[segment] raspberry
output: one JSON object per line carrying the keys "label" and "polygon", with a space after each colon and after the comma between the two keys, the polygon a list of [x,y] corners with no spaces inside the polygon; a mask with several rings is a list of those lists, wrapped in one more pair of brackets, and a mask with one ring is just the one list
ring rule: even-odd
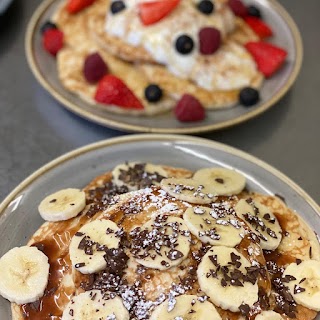
{"label": "raspberry", "polygon": [[58,52],[63,46],[63,39],[64,37],[63,32],[58,29],[49,29],[44,32],[42,40],[43,42],[43,46],[47,52],[48,52],[55,57]]}
{"label": "raspberry", "polygon": [[248,13],[247,7],[245,6],[241,0],[229,0],[228,3],[229,6],[235,15],[238,16],[243,17],[247,15]]}
{"label": "raspberry", "polygon": [[84,76],[89,83],[94,83],[98,81],[108,72],[108,68],[106,64],[99,54],[100,53],[93,53],[86,57],[83,69]]}
{"label": "raspberry", "polygon": [[199,35],[200,47],[200,51],[203,55],[207,55],[212,54],[217,51],[221,44],[221,34],[219,30],[215,28],[211,27],[205,27],[200,30]]}
{"label": "raspberry", "polygon": [[178,102],[174,110],[175,115],[178,120],[182,122],[187,122],[200,121],[204,119],[205,117],[205,109],[197,99],[191,95],[187,94],[184,94],[180,100]]}

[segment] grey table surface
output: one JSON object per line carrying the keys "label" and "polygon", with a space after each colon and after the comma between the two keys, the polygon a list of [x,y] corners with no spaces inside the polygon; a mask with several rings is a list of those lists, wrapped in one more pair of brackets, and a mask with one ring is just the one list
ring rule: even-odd
{"label": "grey table surface", "polygon": [[[39,0],[15,0],[4,15],[0,16],[0,138],[0,201],[4,198],[15,186],[35,170],[49,161],[75,148],[100,140],[127,134],[96,125],[73,114],[66,110],[47,93],[37,82],[28,67],[24,51],[24,39],[26,26],[34,10],[42,2]],[[301,32],[304,44],[304,60],[301,72],[294,86],[284,98],[266,113],[248,122],[229,129],[202,135],[203,137],[225,143],[248,152],[272,165],[287,175],[297,183],[319,203],[320,199],[320,124],[320,105],[319,101],[320,67],[319,59],[320,53],[319,31],[320,27],[320,0],[282,0],[281,3],[285,6],[296,22]]]}

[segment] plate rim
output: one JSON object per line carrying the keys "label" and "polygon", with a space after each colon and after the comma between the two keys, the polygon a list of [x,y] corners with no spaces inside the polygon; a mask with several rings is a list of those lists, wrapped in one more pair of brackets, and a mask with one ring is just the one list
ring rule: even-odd
{"label": "plate rim", "polygon": [[254,118],[266,111],[277,103],[290,89],[298,76],[301,69],[303,57],[303,47],[301,35],[296,23],[283,6],[276,0],[268,0],[275,11],[281,16],[288,26],[293,37],[296,54],[293,69],[287,81],[273,97],[254,110],[233,119],[214,124],[205,125],[197,127],[181,128],[156,128],[140,125],[130,124],[103,117],[103,118],[88,111],[84,110],[75,103],[67,99],[57,90],[51,85],[41,73],[37,65],[32,49],[35,30],[39,20],[49,6],[58,0],[44,0],[37,8],[30,20],[27,26],[27,30],[25,36],[25,52],[28,64],[34,76],[43,88],[61,104],[64,108],[85,119],[103,126],[128,132],[170,133],[177,134],[198,134],[228,128],[239,124]]}
{"label": "plate rim", "polygon": [[297,184],[282,172],[260,159],[248,153],[241,150],[219,142],[203,138],[184,135],[164,134],[155,134],[151,135],[147,134],[133,134],[99,141],[70,151],[54,159],[42,166],[31,174],[15,187],[4,199],[0,204],[0,219],[6,210],[14,199],[38,178],[47,172],[72,159],[87,153],[106,147],[128,143],[137,142],[163,141],[176,142],[184,142],[197,143],[218,150],[223,151],[253,163],[266,170],[274,175],[288,185],[308,203],[320,218],[320,206],[312,199],[313,198]]}

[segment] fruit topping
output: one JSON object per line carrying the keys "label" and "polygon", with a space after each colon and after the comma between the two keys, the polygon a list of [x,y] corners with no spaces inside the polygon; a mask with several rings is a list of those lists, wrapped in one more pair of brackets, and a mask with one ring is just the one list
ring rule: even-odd
{"label": "fruit topping", "polygon": [[208,15],[214,12],[215,7],[213,2],[210,0],[201,0],[198,4],[197,6],[198,10],[204,14]]}
{"label": "fruit topping", "polygon": [[241,90],[239,94],[239,101],[242,105],[247,107],[255,105],[260,99],[259,92],[259,91],[255,89],[250,87],[246,87]]}
{"label": "fruit topping", "polygon": [[43,46],[47,52],[48,52],[55,57],[58,52],[63,46],[63,39],[64,37],[63,32],[58,29],[49,29],[44,32],[42,40],[43,42]]}
{"label": "fruit topping", "polygon": [[182,122],[187,122],[200,121],[204,119],[205,117],[205,110],[201,103],[194,97],[193,96],[188,94],[184,94],[180,100],[178,102],[174,110],[175,115],[178,120]]}
{"label": "fruit topping", "polygon": [[180,0],[157,0],[159,1],[146,2],[142,2],[138,4],[140,17],[141,20],[144,25],[150,25],[155,23],[159,21],[171,13],[171,11],[175,9],[178,4],[179,4]]}
{"label": "fruit topping", "polygon": [[89,83],[94,83],[98,81],[108,72],[108,68],[106,64],[99,54],[100,53],[93,53],[86,57],[84,64],[83,71],[84,76]]}
{"label": "fruit topping", "polygon": [[251,6],[248,6],[247,10],[248,15],[253,16],[259,18],[263,17],[262,16],[260,10],[260,8],[259,10],[256,6],[252,5],[249,5]]}
{"label": "fruit topping", "polygon": [[272,36],[273,34],[272,30],[265,22],[258,18],[253,16],[248,16],[244,18],[245,21],[256,34],[261,38],[266,38]]}
{"label": "fruit topping", "polygon": [[247,15],[247,8],[243,3],[241,0],[229,0],[228,3],[229,6],[235,15],[238,16],[243,17]]}
{"label": "fruit topping", "polygon": [[283,49],[272,44],[261,41],[259,42],[248,42],[245,46],[246,48],[251,54],[255,60],[259,71],[263,73],[267,77],[269,77],[275,73],[284,63],[287,56],[287,52]]}
{"label": "fruit topping", "polygon": [[118,1],[113,1],[110,8],[112,13],[115,14],[119,13],[120,12],[126,8],[125,3],[123,1],[119,0],[120,1],[116,0]]}
{"label": "fruit topping", "polygon": [[144,109],[143,105],[130,89],[126,85],[123,81],[115,76],[111,75],[105,75],[99,82],[97,90],[95,96],[95,100],[100,103],[107,104],[115,105],[129,109]]}
{"label": "fruit topping", "polygon": [[150,85],[146,87],[145,91],[145,95],[146,99],[150,102],[157,102],[162,98],[163,92],[161,88],[158,85],[154,84],[150,84]]}
{"label": "fruit topping", "polygon": [[46,21],[42,26],[40,30],[41,34],[42,34],[46,33],[44,32],[50,29],[57,29],[57,28],[56,24],[50,21]]}
{"label": "fruit topping", "polygon": [[175,44],[176,48],[177,51],[183,55],[191,53],[194,47],[194,42],[192,38],[190,36],[186,35],[182,35],[178,37]]}
{"label": "fruit topping", "polygon": [[95,0],[69,0],[67,6],[67,11],[72,14],[76,13],[91,5]]}
{"label": "fruit topping", "polygon": [[213,27],[205,27],[200,30],[199,34],[200,48],[200,52],[204,55],[209,55],[214,53],[217,51],[221,44],[221,34],[219,30]]}

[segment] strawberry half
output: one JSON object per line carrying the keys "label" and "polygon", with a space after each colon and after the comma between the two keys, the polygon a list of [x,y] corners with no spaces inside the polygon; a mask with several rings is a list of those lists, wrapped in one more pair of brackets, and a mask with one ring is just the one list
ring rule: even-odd
{"label": "strawberry half", "polygon": [[95,0],[69,0],[67,6],[67,11],[72,14],[76,13],[91,5]]}
{"label": "strawberry half", "polygon": [[275,73],[284,63],[287,56],[287,52],[283,49],[272,44],[260,41],[261,42],[248,42],[245,46],[247,50],[251,53],[257,64],[258,69],[267,77],[269,77]]}
{"label": "strawberry half", "polygon": [[245,22],[249,25],[252,30],[262,39],[269,37],[273,35],[273,32],[269,25],[268,25],[263,21],[260,19],[256,17],[250,16],[246,16],[248,17],[244,17]]}
{"label": "strawberry half", "polygon": [[142,2],[138,4],[139,11],[140,17],[141,20],[144,25],[150,25],[155,23],[159,21],[170,13],[179,4],[180,0],[157,0],[159,1],[147,2]]}
{"label": "strawberry half", "polygon": [[95,100],[100,103],[116,105],[124,108],[131,109],[145,109],[140,101],[134,94],[126,85],[122,80],[113,75],[105,75],[99,82],[95,96]]}

